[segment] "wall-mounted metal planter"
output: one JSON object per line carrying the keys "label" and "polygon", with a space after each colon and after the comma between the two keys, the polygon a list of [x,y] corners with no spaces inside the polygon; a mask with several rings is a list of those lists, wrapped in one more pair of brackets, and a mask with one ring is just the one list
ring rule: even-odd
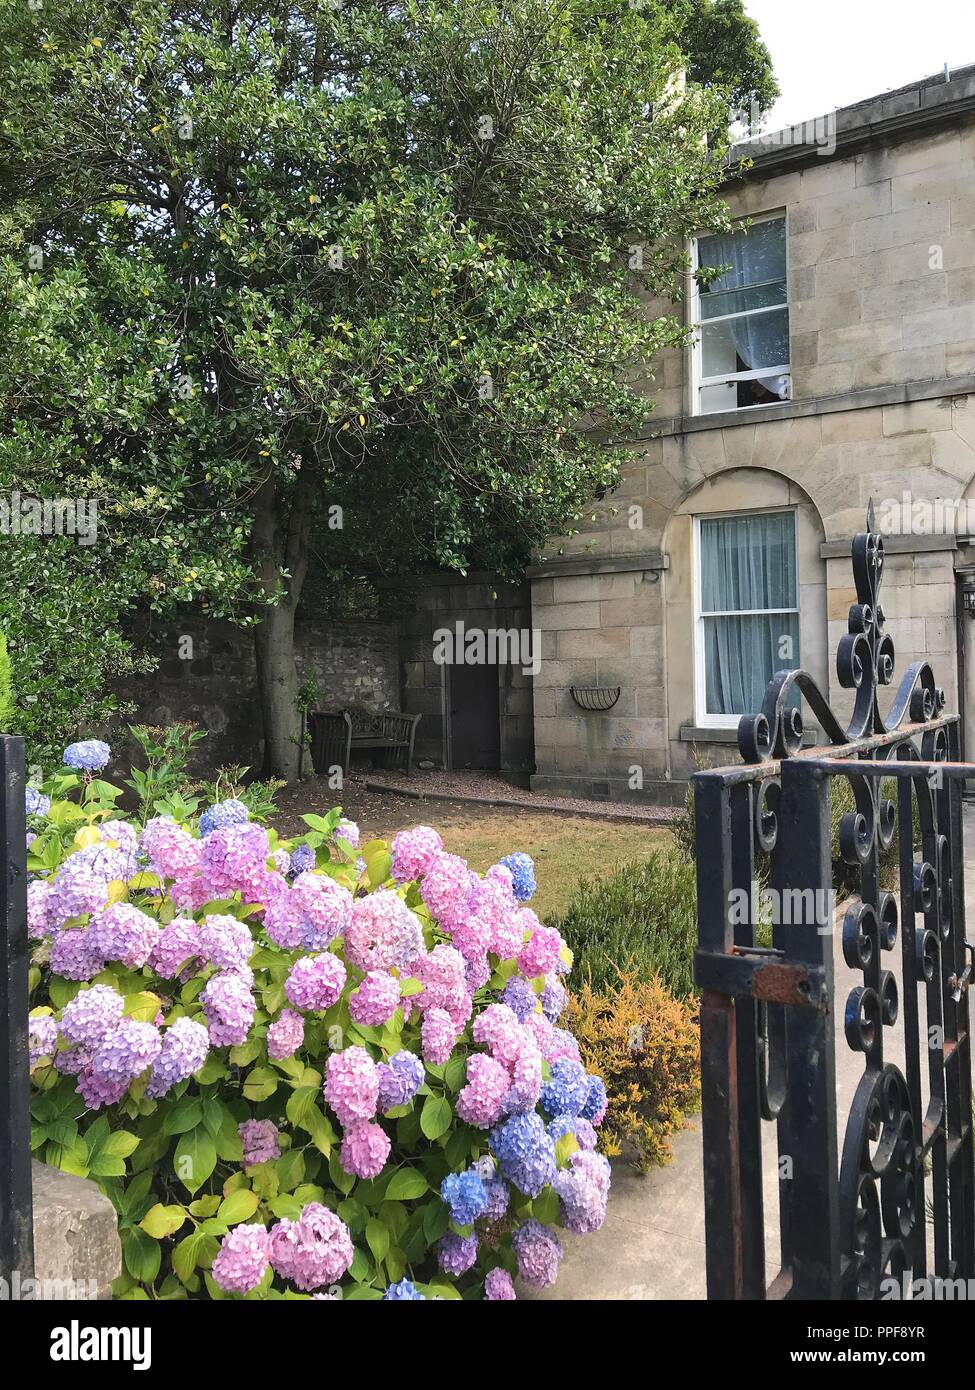
{"label": "wall-mounted metal planter", "polygon": [[618,701],[621,693],[621,687],[614,688],[606,687],[592,687],[588,688],[570,687],[570,692],[575,703],[582,709],[589,712],[605,712],[613,708]]}

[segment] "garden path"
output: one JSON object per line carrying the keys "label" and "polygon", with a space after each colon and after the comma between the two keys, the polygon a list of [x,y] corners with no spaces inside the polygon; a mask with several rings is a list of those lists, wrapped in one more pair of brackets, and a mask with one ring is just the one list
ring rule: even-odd
{"label": "garden path", "polygon": [[[562,1233],[565,1255],[558,1283],[549,1290],[519,1289],[519,1297],[549,1300],[690,1300],[706,1298],[703,1185],[700,1116],[694,1116],[688,1129],[674,1138],[674,1162],[643,1177],[618,1160],[614,1165],[613,1182],[606,1222],[599,1232],[580,1238]],[[763,1125],[763,1170],[766,1216],[766,1257],[769,1280],[778,1272],[777,1161],[774,1125]],[[839,1114],[845,1116],[863,1070],[861,1058],[845,1044],[841,1009],[837,1014],[836,1058]],[[963,815],[966,901],[969,921],[975,920],[975,805],[966,802]],[[839,951],[835,967],[836,998],[844,1001],[850,988],[863,979],[849,970]],[[901,1067],[904,1063],[901,1029],[896,1026],[885,1035],[885,1057]],[[921,1103],[927,1102],[925,1081]]]}

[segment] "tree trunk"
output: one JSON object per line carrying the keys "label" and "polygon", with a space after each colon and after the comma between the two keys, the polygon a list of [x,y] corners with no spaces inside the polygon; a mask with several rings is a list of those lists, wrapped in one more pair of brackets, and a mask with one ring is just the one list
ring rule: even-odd
{"label": "tree trunk", "polygon": [[[256,568],[266,596],[255,633],[255,648],[258,688],[264,728],[264,775],[280,777],[291,783],[297,779],[300,720],[297,704],[298,680],[295,658],[295,617],[307,566],[307,551],[311,520],[310,509],[311,481],[309,468],[301,479],[286,512],[272,478],[262,485],[256,497],[253,536]],[[289,577],[281,579],[281,568],[287,569]]]}

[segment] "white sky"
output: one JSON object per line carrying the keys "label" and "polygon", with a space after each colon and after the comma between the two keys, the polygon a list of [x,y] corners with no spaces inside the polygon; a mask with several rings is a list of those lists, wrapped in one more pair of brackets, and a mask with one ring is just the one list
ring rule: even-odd
{"label": "white sky", "polygon": [[946,61],[952,69],[975,63],[975,0],[745,0],[745,9],[758,24],[771,57],[782,94],[762,126],[770,132],[941,71]]}

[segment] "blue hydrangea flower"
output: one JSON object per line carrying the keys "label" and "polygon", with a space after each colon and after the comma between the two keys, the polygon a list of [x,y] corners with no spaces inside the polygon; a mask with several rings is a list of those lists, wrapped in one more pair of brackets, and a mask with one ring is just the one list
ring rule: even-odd
{"label": "blue hydrangea flower", "polygon": [[316,859],[314,850],[308,844],[300,844],[294,848],[291,854],[290,870],[293,875],[315,868]]}
{"label": "blue hydrangea flower", "polygon": [[513,890],[517,899],[523,902],[529,900],[536,891],[536,881],[534,864],[532,858],[528,854],[521,852],[515,852],[502,858],[500,862],[510,870],[513,880]]}
{"label": "blue hydrangea flower", "polygon": [[27,815],[45,816],[49,813],[51,805],[51,799],[43,794],[35,787],[28,785],[25,789],[25,802]]}
{"label": "blue hydrangea flower", "polygon": [[580,1112],[581,1117],[592,1123],[599,1123],[605,1113],[607,1106],[607,1092],[603,1079],[597,1075],[589,1075],[588,1080],[588,1092],[586,1101]]}
{"label": "blue hydrangea flower", "polygon": [[489,1143],[504,1177],[527,1196],[535,1198],[553,1178],[556,1172],[555,1147],[542,1118],[536,1111],[511,1116],[489,1133]]}
{"label": "blue hydrangea flower", "polygon": [[200,816],[199,827],[201,835],[206,836],[218,829],[249,822],[250,814],[246,806],[238,799],[228,799],[213,804]]}
{"label": "blue hydrangea flower", "polygon": [[465,1172],[448,1174],[441,1184],[440,1193],[442,1199],[449,1208],[451,1221],[458,1226],[471,1226],[477,1218],[483,1214],[488,1204],[488,1198],[481,1176],[471,1168]]}
{"label": "blue hydrangea flower", "polygon": [[110,756],[110,746],[101,740],[91,739],[70,744],[64,751],[63,760],[67,766],[83,771],[94,772],[102,770],[108,763]]}
{"label": "blue hydrangea flower", "polygon": [[588,1101],[590,1090],[590,1079],[581,1063],[569,1058],[562,1058],[551,1065],[551,1079],[543,1084],[541,1094],[541,1106],[551,1116],[567,1114],[575,1116],[581,1114]]}
{"label": "blue hydrangea flower", "polygon": [[411,1280],[404,1278],[399,1281],[388,1286],[383,1295],[383,1301],[426,1301],[425,1295],[420,1292]]}

